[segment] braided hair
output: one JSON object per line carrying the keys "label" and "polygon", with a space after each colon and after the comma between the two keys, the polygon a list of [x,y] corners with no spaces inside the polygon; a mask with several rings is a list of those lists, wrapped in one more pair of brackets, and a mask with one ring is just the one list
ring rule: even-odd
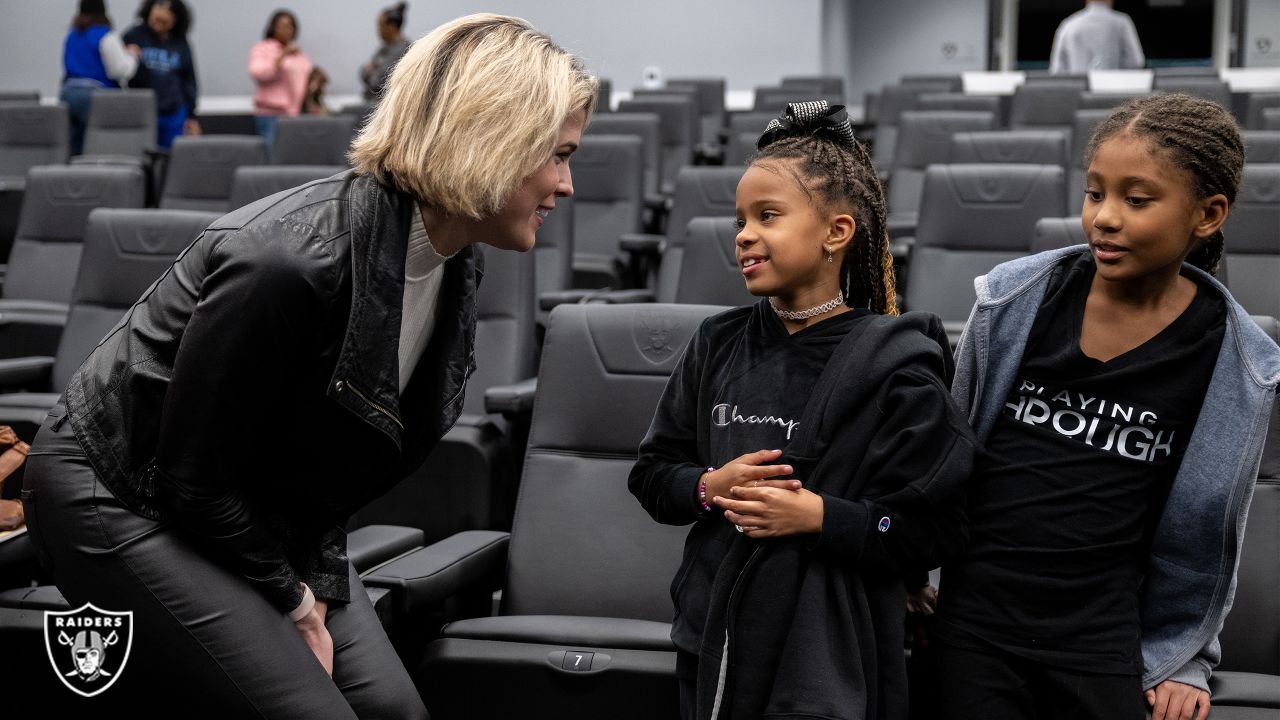
{"label": "braided hair", "polygon": [[816,191],[827,206],[851,207],[856,218],[854,237],[842,260],[840,271],[840,289],[850,307],[867,307],[874,313],[897,315],[894,273],[887,232],[886,203],[882,187],[865,146],[855,140],[844,142],[825,132],[802,132],[772,141],[763,147],[751,160],[752,165],[771,160],[795,160],[802,179],[808,182],[805,192]]}
{"label": "braided hair", "polygon": [[[1243,174],[1244,148],[1237,124],[1230,114],[1215,102],[1181,93],[1172,93],[1139,98],[1116,110],[1097,127],[1087,147],[1084,160],[1086,168],[1103,142],[1126,132],[1149,141],[1177,167],[1187,172],[1192,179],[1192,193],[1199,201],[1221,193],[1227,198],[1228,207],[1234,202]],[[1194,247],[1186,261],[1215,276],[1224,250],[1224,235],[1220,229]]]}

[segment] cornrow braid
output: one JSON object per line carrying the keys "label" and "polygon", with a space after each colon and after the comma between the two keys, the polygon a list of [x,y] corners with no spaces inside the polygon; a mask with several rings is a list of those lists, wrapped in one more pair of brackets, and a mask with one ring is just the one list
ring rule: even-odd
{"label": "cornrow braid", "polygon": [[[1194,197],[1204,199],[1220,193],[1227,198],[1228,206],[1234,203],[1243,173],[1244,149],[1237,122],[1218,103],[1180,93],[1172,93],[1140,98],[1118,109],[1102,122],[1095,131],[1086,149],[1084,163],[1087,168],[1101,144],[1112,137],[1126,133],[1148,140],[1165,153],[1174,165],[1186,171],[1192,177]],[[1225,238],[1219,230],[1199,244],[1187,258],[1187,262],[1211,274],[1217,273],[1224,249]]]}
{"label": "cornrow braid", "polygon": [[887,229],[887,213],[884,193],[868,152],[862,144],[855,142],[852,147],[824,135],[804,134],[780,139],[769,144],[752,159],[752,164],[767,160],[796,160],[801,176],[811,184],[804,191],[815,190],[826,204],[852,207],[855,217],[855,233],[849,248],[844,254],[840,270],[840,289],[850,307],[868,307],[873,313],[897,315],[895,282]]}

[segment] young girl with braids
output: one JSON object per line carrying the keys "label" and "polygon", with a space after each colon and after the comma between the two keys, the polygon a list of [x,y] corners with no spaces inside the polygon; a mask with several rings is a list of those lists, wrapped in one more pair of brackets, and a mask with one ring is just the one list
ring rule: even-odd
{"label": "young girl with braids", "polygon": [[758,143],[759,150],[736,189],[736,254],[747,289],[761,300],[705,320],[667,385],[628,482],[631,490],[657,522],[692,526],[672,592],[675,608],[672,636],[677,652],[683,718],[906,718],[903,576],[934,566],[963,541],[963,485],[970,472],[977,443],[946,390],[951,363],[940,321],[932,315],[897,315],[882,190],[866,150],[856,142],[843,108],[815,102],[788,105],[785,117],[771,122]]}
{"label": "young girl with braids", "polygon": [[943,568],[937,630],[941,716],[956,719],[1145,718],[1144,698],[1155,720],[1206,718],[1209,709],[1208,678],[1220,655],[1217,637],[1230,606],[1243,527],[1280,373],[1280,351],[1213,277],[1223,252],[1222,226],[1241,180],[1242,140],[1230,115],[1210,101],[1175,93],[1144,98],[1118,109],[1098,127],[1087,148],[1082,220],[1088,243],[1003,264],[976,282],[978,298],[958,351],[953,393],[985,447],[969,490],[970,544],[961,558]]}

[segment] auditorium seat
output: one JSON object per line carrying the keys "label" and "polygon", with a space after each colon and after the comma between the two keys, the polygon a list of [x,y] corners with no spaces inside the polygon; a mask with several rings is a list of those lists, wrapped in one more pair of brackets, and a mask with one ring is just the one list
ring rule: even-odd
{"label": "auditorium seat", "polygon": [[[535,265],[535,292],[537,296],[562,291],[573,287],[573,261],[576,244],[576,212],[578,185],[578,172],[575,164],[574,171],[575,197],[557,197],[554,209],[536,233],[536,242],[533,250]],[[539,325],[545,325],[545,313],[537,309],[537,317]]]}
{"label": "auditorium seat", "polygon": [[910,84],[884,85],[878,96],[877,122],[874,131],[872,146],[873,162],[882,179],[887,178],[893,164],[901,113],[918,109],[918,99],[921,94],[943,92],[954,92],[955,88],[949,80],[934,78],[921,80]]}
{"label": "auditorium seat", "polygon": [[743,167],[757,152],[757,143],[760,136],[760,132],[746,132],[730,136],[725,150],[724,166]]}
{"label": "auditorium seat", "polygon": [[383,524],[421,528],[428,543],[465,530],[505,529],[509,522],[514,493],[515,470],[507,424],[502,417],[485,413],[484,394],[489,387],[514,383],[533,376],[535,364],[535,254],[500,251],[483,245],[476,245],[484,253],[485,273],[476,300],[477,319],[474,352],[477,367],[467,383],[461,416],[418,469],[351,517],[350,527]]}
{"label": "auditorium seat", "polygon": [[1280,108],[1262,108],[1262,114],[1263,118],[1262,129],[1271,130],[1280,130]]}
{"label": "auditorium seat", "polygon": [[[1222,660],[1210,679],[1212,718],[1222,720],[1267,716],[1262,714],[1251,715],[1243,709],[1267,708],[1273,718],[1280,710],[1280,593],[1276,593],[1280,585],[1280,525],[1280,403],[1273,410],[1246,524],[1237,573],[1234,601],[1220,634]],[[1254,321],[1280,344],[1280,326],[1275,317],[1255,317]]]}
{"label": "auditorium seat", "polygon": [[1070,133],[1072,124],[1073,114],[1077,109],[1082,88],[1072,84],[1059,84],[1055,82],[1045,81],[1041,82],[1029,82],[1019,86],[1015,91],[1011,102],[1009,126],[1013,129],[1057,129]]}
{"label": "auditorium seat", "polygon": [[1027,255],[1039,218],[1064,216],[1063,193],[1063,169],[1057,165],[974,164],[932,165],[926,171],[921,201],[921,214],[908,269],[904,300],[907,310],[924,310],[940,316],[954,345],[975,300],[973,280],[999,263]]}
{"label": "auditorium seat", "polygon": [[511,536],[477,532],[455,537],[385,565],[364,577],[367,585],[392,590],[398,614],[414,616],[460,592],[483,596],[501,584],[501,604],[497,615],[456,620],[444,626],[419,665],[412,657],[415,679],[432,716],[440,720],[476,717],[604,717],[620,720],[676,717],[678,707],[674,649],[669,638],[672,609],[668,588],[678,566],[686,528],[656,524],[627,491],[627,477],[667,379],[701,320],[723,308],[687,305],[565,305],[553,311],[539,377],[533,425]]}
{"label": "auditorium seat", "polygon": [[955,133],[993,130],[995,123],[994,115],[989,112],[943,111],[908,111],[901,114],[900,123],[887,190],[889,236],[894,238],[912,235],[915,231],[925,169],[931,164],[945,164],[951,162],[952,137]]}
{"label": "auditorium seat", "polygon": [[597,94],[596,103],[594,109],[595,113],[607,113],[612,111],[612,84],[610,79],[606,78],[597,78]]}
{"label": "auditorium seat", "polygon": [[1158,92],[1177,93],[1184,93],[1216,102],[1230,113],[1232,109],[1231,90],[1227,84],[1215,75],[1202,77],[1192,76],[1171,76],[1156,74],[1153,83],[1153,89]]}
{"label": "auditorium seat", "polygon": [[142,171],[137,167],[48,165],[33,167],[28,174],[21,212],[4,285],[0,289],[0,357],[52,356],[63,327],[80,263],[87,218],[94,208],[141,208],[144,204],[145,191]]}
{"label": "auditorium seat", "polygon": [[584,135],[572,161],[574,186],[573,211],[574,244],[573,253],[573,288],[621,287],[618,270],[625,266],[625,256],[618,243],[623,234],[642,232],[644,148],[637,135]]}
{"label": "auditorium seat", "polygon": [[843,76],[835,75],[807,75],[805,76],[788,76],[782,77],[779,83],[779,87],[797,89],[827,95],[843,97],[845,89]]}
{"label": "auditorium seat", "polygon": [[235,209],[270,195],[299,186],[314,180],[326,178],[350,168],[344,166],[328,165],[292,165],[288,166],[243,166],[235,168],[232,177],[229,207]]}
{"label": "auditorium seat", "polygon": [[676,177],[682,167],[693,164],[694,150],[697,136],[698,116],[694,99],[686,94],[682,96],[670,95],[642,97],[621,101],[618,106],[618,112],[635,113],[653,113],[659,117],[659,140],[661,152],[659,193],[669,194],[673,191]]}
{"label": "auditorium seat", "polygon": [[302,115],[279,117],[275,137],[270,151],[273,164],[280,165],[347,165],[347,152],[355,133],[355,118],[346,115],[323,116]]}
{"label": "auditorium seat", "polygon": [[1066,133],[1058,130],[1011,130],[1007,131],[969,132],[952,134],[950,161],[954,163],[1010,163],[1055,164],[1066,167],[1068,163],[1068,145]]}
{"label": "auditorium seat", "polygon": [[265,165],[268,161],[265,141],[259,136],[211,135],[207,136],[180,136],[175,138],[168,163],[164,188],[158,205],[164,209],[182,209],[222,213],[231,210],[230,201],[234,171],[241,166]]}
{"label": "auditorium seat", "polygon": [[687,167],[680,172],[669,218],[654,290],[654,298],[660,303],[674,302],[679,282],[685,249],[689,221],[696,217],[731,217],[735,215],[737,185],[746,169],[742,167]]}
{"label": "auditorium seat", "polygon": [[1228,267],[1231,292],[1242,305],[1253,314],[1280,317],[1280,164],[1245,164],[1241,186],[1222,229],[1225,240],[1225,263]]}
{"label": "auditorium seat", "polygon": [[154,92],[149,89],[127,89],[123,90],[95,90],[92,94],[81,162],[128,162],[140,165],[145,164],[147,154],[155,150],[157,137],[157,124]]}
{"label": "auditorium seat", "polygon": [[1280,108],[1280,92],[1254,92],[1249,94],[1246,105],[1246,115],[1244,127],[1253,130],[1265,129],[1264,110],[1271,108]]}
{"label": "auditorium seat", "polygon": [[1005,123],[1006,109],[1001,96],[969,94],[955,92],[951,93],[925,93],[918,96],[916,109],[923,111],[968,111],[991,112],[995,120],[995,127],[1003,127]]}
{"label": "auditorium seat", "polygon": [[662,173],[662,155],[660,119],[656,113],[634,113],[621,111],[601,116],[594,116],[584,135],[635,135],[641,139],[644,162],[644,190],[647,202],[661,202],[660,192]]}
{"label": "auditorium seat", "polygon": [[734,216],[693,218],[687,225],[684,255],[673,302],[683,304],[737,306],[754,303],[756,298],[749,293],[736,258],[736,236],[738,232]]}
{"label": "auditorium seat", "polygon": [[36,90],[0,90],[0,104],[31,104],[40,102],[40,93]]}
{"label": "auditorium seat", "polygon": [[1113,110],[1147,94],[1117,93],[1082,92],[1076,110],[1097,109]]}
{"label": "auditorium seat", "polygon": [[1280,131],[1270,130],[1245,130],[1241,132],[1245,148],[1245,160],[1246,164],[1280,163]]}
{"label": "auditorium seat", "polygon": [[65,324],[53,357],[0,360],[0,403],[0,425],[11,425],[29,440],[85,358],[129,310],[153,282],[166,273],[176,258],[219,214],[176,210],[121,209],[97,208],[88,213],[84,231],[83,251]]}
{"label": "auditorium seat", "polygon": [[725,96],[726,82],[724,78],[702,77],[682,77],[667,79],[666,87],[674,89],[695,89],[698,99],[698,111],[700,118],[700,138],[703,145],[714,146],[719,145],[719,135],[725,125]]}
{"label": "auditorium seat", "polygon": [[831,93],[817,93],[802,87],[755,87],[752,112],[767,112],[777,115],[782,114],[788,104],[809,101],[825,100],[831,105],[843,105],[843,95]]}
{"label": "auditorium seat", "polygon": [[1079,216],[1073,217],[1045,217],[1037,220],[1029,251],[1033,254],[1064,247],[1087,243],[1087,239]]}
{"label": "auditorium seat", "polygon": [[937,88],[937,92],[963,92],[963,77],[958,74],[909,74],[899,77],[899,83],[903,86]]}
{"label": "auditorium seat", "polygon": [[1098,125],[1110,115],[1112,111],[1107,109],[1090,109],[1088,110],[1077,110],[1074,114],[1069,140],[1071,149],[1065,193],[1068,210],[1074,212],[1079,210],[1083,202],[1086,175],[1085,154],[1090,140]]}
{"label": "auditorium seat", "polygon": [[0,276],[2,276],[16,230],[27,172],[31,167],[49,164],[64,164],[68,161],[69,145],[68,112],[65,105],[42,106],[34,102],[11,102],[0,102]]}

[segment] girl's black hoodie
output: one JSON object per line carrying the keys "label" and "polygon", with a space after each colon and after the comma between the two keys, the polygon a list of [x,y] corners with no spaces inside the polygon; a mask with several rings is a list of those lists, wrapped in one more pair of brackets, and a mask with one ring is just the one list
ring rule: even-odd
{"label": "girl's black hoodie", "polygon": [[[707,466],[733,458],[710,439],[717,389],[743,371],[741,359],[760,356],[759,347],[782,327],[764,299],[752,306],[728,311],[704,321],[668,384],[628,484],[654,519],[669,524],[693,524],[672,590],[676,608],[672,639],[680,650],[699,654],[697,719],[710,718],[906,718],[907,703],[903,647],[904,575],[934,568],[961,550],[965,540],[964,489],[978,446],[966,421],[952,403],[948,389],[951,361],[941,323],[934,315],[912,313],[899,317],[866,314],[853,319],[810,394],[792,438],[778,464],[791,464],[806,487],[824,497],[822,534],[756,541],[736,532],[717,509],[703,513],[696,486]],[[752,384],[769,393],[768,381]]]}

